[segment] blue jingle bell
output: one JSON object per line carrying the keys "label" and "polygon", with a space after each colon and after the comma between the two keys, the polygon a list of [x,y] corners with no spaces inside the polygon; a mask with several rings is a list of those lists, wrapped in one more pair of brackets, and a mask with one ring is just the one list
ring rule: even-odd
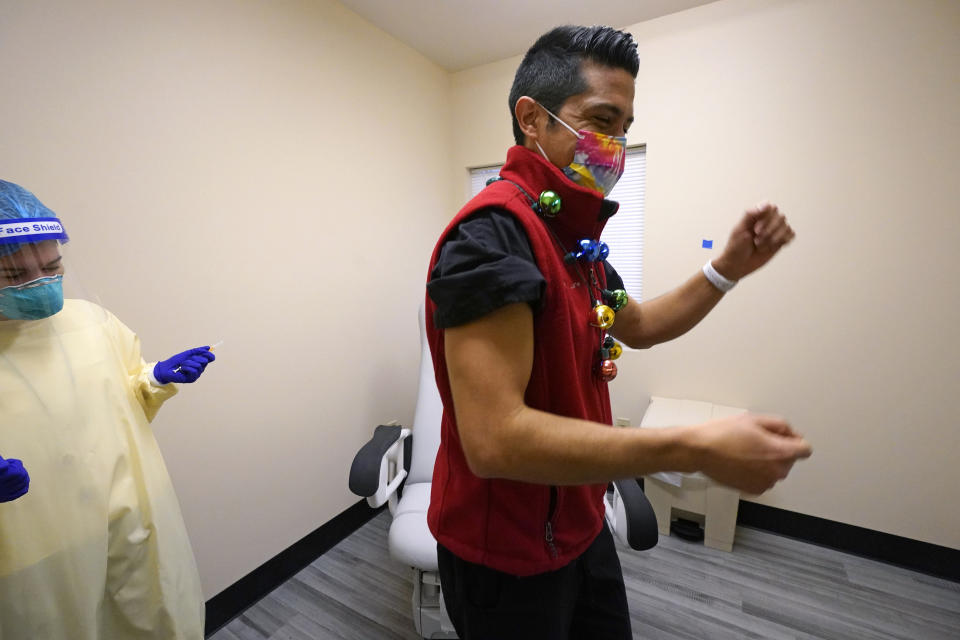
{"label": "blue jingle bell", "polygon": [[577,249],[570,253],[575,260],[581,260],[592,261],[595,254],[599,255],[599,249],[596,245],[595,241],[588,239],[582,239],[577,244]]}
{"label": "blue jingle bell", "polygon": [[591,262],[596,260],[596,258],[599,254],[599,247],[595,241],[590,239],[584,239],[578,242],[579,247],[577,259],[583,259]]}
{"label": "blue jingle bell", "polygon": [[578,260],[582,259],[589,262],[595,262],[604,260],[609,254],[609,247],[603,242],[586,238],[578,241],[578,249],[571,253],[573,258]]}
{"label": "blue jingle bell", "polygon": [[609,246],[604,242],[600,241],[599,243],[598,241],[599,249],[598,261],[606,260],[609,255]]}

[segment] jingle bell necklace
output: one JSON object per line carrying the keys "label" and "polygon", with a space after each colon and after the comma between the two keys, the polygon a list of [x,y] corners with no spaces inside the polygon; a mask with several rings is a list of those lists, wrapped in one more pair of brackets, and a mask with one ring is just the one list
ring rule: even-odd
{"label": "jingle bell necklace", "polygon": [[[588,320],[589,324],[599,329],[599,342],[597,375],[605,382],[610,382],[617,376],[618,370],[614,361],[622,355],[622,347],[606,332],[614,324],[616,312],[620,311],[627,303],[628,297],[624,289],[611,290],[600,287],[595,270],[595,263],[604,261],[609,256],[609,247],[604,242],[586,238],[579,241],[575,250],[567,251],[551,225],[545,220],[545,226],[561,251],[566,264],[572,264],[593,303]],[[561,196],[552,190],[544,190],[535,201],[518,183],[497,176],[487,181],[487,185],[500,180],[513,184],[526,198],[535,212],[547,219],[555,218],[560,212],[562,205]],[[589,263],[589,281],[581,268],[580,261]]]}

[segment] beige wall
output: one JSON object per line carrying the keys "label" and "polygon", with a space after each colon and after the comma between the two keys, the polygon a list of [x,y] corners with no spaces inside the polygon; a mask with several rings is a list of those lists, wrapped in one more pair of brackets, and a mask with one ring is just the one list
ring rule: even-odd
{"label": "beige wall", "polygon": [[35,0],[5,3],[0,11],[0,89],[0,176],[26,186],[63,217],[71,237],[71,266],[116,314],[140,334],[146,358],[158,359],[195,345],[225,340],[206,376],[168,404],[153,425],[178,491],[208,598],[357,501],[346,489],[350,461],[376,424],[396,418],[409,424],[412,417],[419,349],[416,313],[430,250],[453,205],[444,177],[448,171],[449,74],[330,0],[158,2]]}
{"label": "beige wall", "polygon": [[[960,241],[958,159],[960,155],[960,4],[951,0],[725,0],[629,28],[638,39],[641,64],[630,144],[647,144],[647,209],[643,290],[655,296],[685,279],[721,248],[740,210],[766,197],[780,204],[799,234],[796,242],[768,267],[743,283],[689,336],[656,349],[625,354],[613,387],[615,412],[639,420],[641,394],[694,398],[784,414],[815,443],[815,456],[757,502],[960,549],[960,517],[955,492],[960,483],[957,389],[960,382],[960,341],[953,335],[960,324],[960,262],[955,255]],[[505,98],[519,57],[453,75],[454,155],[462,186],[462,168],[499,161],[511,139]],[[716,240],[713,253],[701,248],[703,238]]]}

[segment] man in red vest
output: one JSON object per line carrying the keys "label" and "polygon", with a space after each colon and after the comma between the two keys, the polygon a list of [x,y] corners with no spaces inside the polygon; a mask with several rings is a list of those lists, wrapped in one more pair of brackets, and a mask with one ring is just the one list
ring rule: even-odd
{"label": "man in red vest", "polygon": [[598,238],[617,204],[604,198],[623,172],[625,134],[633,119],[634,82],[638,71],[637,47],[630,35],[610,28],[565,26],[546,33],[529,50],[518,68],[509,99],[516,145],[510,149],[500,175],[458,213],[441,236],[431,258],[427,291],[427,333],[444,410],[441,442],[435,466],[428,523],[437,540],[442,589],[449,614],[461,639],[631,638],[630,621],[622,575],[611,534],[604,524],[603,496],[608,481],[666,471],[702,471],[719,482],[750,493],[761,493],[788,474],[794,462],[811,454],[810,446],[780,418],[749,414],[699,425],[652,430],[607,428],[612,420],[607,384],[616,373],[617,340],[633,348],[647,348],[681,335],[697,324],[738,280],[759,268],[795,236],[776,206],[764,205],[745,212],[720,256],[673,291],[642,304],[628,297]]}

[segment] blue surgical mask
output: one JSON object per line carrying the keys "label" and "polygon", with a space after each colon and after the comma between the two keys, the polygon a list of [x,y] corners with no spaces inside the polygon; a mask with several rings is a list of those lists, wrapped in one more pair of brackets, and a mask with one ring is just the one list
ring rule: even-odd
{"label": "blue surgical mask", "polygon": [[12,320],[34,320],[49,317],[59,312],[63,306],[62,275],[42,277],[19,285],[10,286],[0,289],[0,315]]}

